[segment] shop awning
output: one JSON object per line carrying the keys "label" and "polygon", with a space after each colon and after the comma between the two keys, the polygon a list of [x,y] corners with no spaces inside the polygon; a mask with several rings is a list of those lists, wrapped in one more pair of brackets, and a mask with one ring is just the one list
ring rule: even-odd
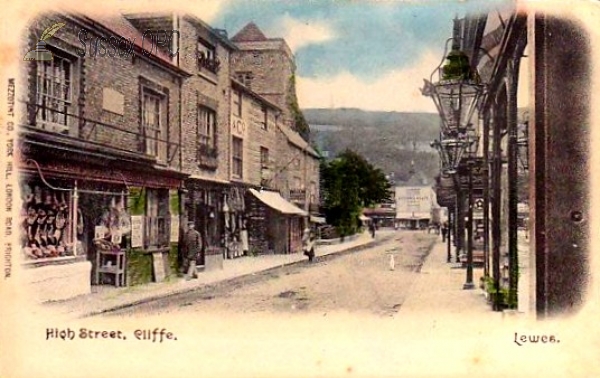
{"label": "shop awning", "polygon": [[320,224],[324,224],[326,223],[326,219],[323,217],[314,216],[310,216],[310,222]]}
{"label": "shop awning", "polygon": [[279,193],[270,191],[258,191],[254,189],[249,189],[250,192],[258,199],[266,205],[275,210],[283,214],[303,216],[308,216],[308,213],[289,202],[282,197]]}

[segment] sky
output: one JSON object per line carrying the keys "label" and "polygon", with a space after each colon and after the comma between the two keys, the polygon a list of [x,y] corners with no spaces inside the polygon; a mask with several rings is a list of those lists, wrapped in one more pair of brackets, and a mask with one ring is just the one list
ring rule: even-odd
{"label": "sky", "polygon": [[456,15],[460,17],[469,12],[481,12],[509,6],[512,2],[504,0],[375,1],[327,0],[244,0],[222,0],[205,7],[199,16],[214,27],[226,29],[231,37],[250,21],[254,21],[267,37],[284,38],[294,53],[297,67],[297,92],[301,108],[329,108],[352,107],[370,110],[436,112],[432,100],[421,95],[419,89],[443,59],[445,42],[452,35],[452,20]]}

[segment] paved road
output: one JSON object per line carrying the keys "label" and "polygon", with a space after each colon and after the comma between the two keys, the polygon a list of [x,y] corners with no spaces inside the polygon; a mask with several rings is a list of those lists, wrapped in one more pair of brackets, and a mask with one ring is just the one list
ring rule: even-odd
{"label": "paved road", "polygon": [[[398,312],[426,256],[439,236],[419,231],[398,231],[390,238],[377,245],[360,249],[351,253],[323,257],[314,263],[303,262],[205,287],[193,292],[178,295],[147,303],[108,314],[107,316],[134,316],[191,313],[205,313],[229,311],[237,313],[255,312],[286,313],[313,312],[324,313],[336,311],[356,313],[362,312],[384,316],[390,316]],[[390,256],[394,256],[395,265],[394,270],[390,270]]]}

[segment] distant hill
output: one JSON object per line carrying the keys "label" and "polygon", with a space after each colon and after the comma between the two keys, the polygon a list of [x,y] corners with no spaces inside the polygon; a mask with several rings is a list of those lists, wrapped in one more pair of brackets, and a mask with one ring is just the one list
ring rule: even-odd
{"label": "distant hill", "polygon": [[353,149],[369,160],[372,164],[381,169],[387,174],[393,173],[396,181],[401,182],[414,181],[416,177],[425,184],[433,182],[433,178],[439,171],[439,159],[436,151],[429,146],[430,142],[439,138],[439,127],[440,119],[438,114],[430,113],[419,113],[368,111],[351,108],[341,108],[339,109],[302,109],[303,113],[311,128],[311,141],[322,151],[326,151],[331,158],[347,148]]}

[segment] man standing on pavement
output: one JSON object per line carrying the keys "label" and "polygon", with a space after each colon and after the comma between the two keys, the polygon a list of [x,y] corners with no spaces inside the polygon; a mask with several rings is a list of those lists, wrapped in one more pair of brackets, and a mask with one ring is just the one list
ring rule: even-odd
{"label": "man standing on pavement", "polygon": [[442,242],[445,242],[448,234],[448,226],[447,222],[443,222],[442,227],[441,225]]}
{"label": "man standing on pavement", "polygon": [[183,243],[184,255],[186,259],[187,269],[186,280],[189,280],[193,278],[197,278],[197,272],[196,261],[197,255],[200,250],[202,246],[202,239],[200,233],[196,230],[193,222],[188,222],[188,228],[184,237]]}
{"label": "man standing on pavement", "polygon": [[371,234],[372,238],[375,238],[375,232],[376,228],[375,223],[373,220],[369,225],[369,230]]}

